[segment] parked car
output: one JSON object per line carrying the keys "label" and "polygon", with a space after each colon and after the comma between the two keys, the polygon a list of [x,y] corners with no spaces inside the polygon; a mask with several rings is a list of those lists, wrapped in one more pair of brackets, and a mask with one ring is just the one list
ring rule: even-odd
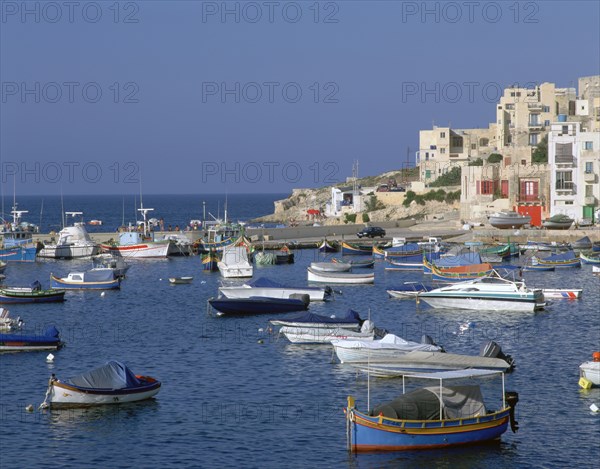
{"label": "parked car", "polygon": [[386,235],[386,233],[384,229],[380,227],[373,226],[369,226],[364,228],[356,234],[360,238],[365,237],[374,238],[378,236],[382,238]]}

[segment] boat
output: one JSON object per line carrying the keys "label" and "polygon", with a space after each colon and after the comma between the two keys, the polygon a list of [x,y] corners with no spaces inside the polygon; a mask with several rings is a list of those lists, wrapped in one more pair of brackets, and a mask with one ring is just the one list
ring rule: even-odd
{"label": "boat", "polygon": [[319,252],[326,253],[330,253],[337,252],[339,246],[330,244],[327,240],[328,239],[324,239],[323,241],[318,247]]}
{"label": "boat", "polygon": [[265,252],[264,250],[258,252],[254,254],[254,261],[257,266],[271,265],[275,265],[277,259],[275,253],[269,252]]}
{"label": "boat", "polygon": [[373,249],[373,245],[366,245],[343,242],[342,241],[341,246],[342,256],[351,255],[372,255]]}
{"label": "boat", "polygon": [[540,258],[536,257],[532,258],[532,264],[536,264],[544,266],[552,266],[556,268],[576,268],[581,267],[581,262],[579,257],[575,255],[574,251],[569,251],[557,254],[553,254],[549,256],[544,258]]}
{"label": "boat", "polygon": [[[518,396],[517,392],[505,392],[503,372],[476,369],[414,375],[403,379],[403,394],[390,402],[379,405],[365,413],[358,410],[353,397],[348,396],[345,410],[347,433],[347,448],[353,452],[384,451],[398,451],[455,447],[486,442],[498,439],[506,432],[510,420],[512,432],[518,431],[518,424],[514,417]],[[502,377],[501,396],[494,410],[490,409],[484,400],[481,386],[476,384],[452,386],[445,383],[460,380],[488,378],[493,376]],[[425,379],[434,383],[430,386],[422,387],[409,392],[405,392],[405,380],[412,381],[418,379]]]}
{"label": "boat", "polygon": [[9,332],[12,330],[18,330],[22,328],[24,324],[23,320],[19,317],[15,318],[11,318],[9,310],[4,308],[0,308],[0,331],[5,331]]}
{"label": "boat", "polygon": [[64,289],[53,289],[43,290],[39,281],[35,281],[28,287],[15,287],[9,286],[0,288],[0,303],[6,304],[17,303],[35,303],[58,302],[64,301],[65,291]]}
{"label": "boat", "polygon": [[593,254],[594,252],[593,251],[586,254],[584,252],[580,252],[579,257],[582,264],[600,264],[600,254]]}
{"label": "boat", "polygon": [[516,212],[512,211],[503,211],[492,214],[488,218],[490,225],[496,228],[504,229],[519,228],[526,224],[529,224],[531,221],[531,216],[527,215],[522,215]]}
{"label": "boat", "polygon": [[25,210],[17,210],[18,206],[15,198],[11,213],[13,216],[13,222],[8,222],[0,223],[0,233],[2,236],[2,242],[0,246],[0,261],[9,262],[33,262],[36,260],[37,248],[32,238],[34,233],[39,233],[39,227],[29,223],[21,221],[22,216],[29,212]]}
{"label": "boat", "polygon": [[583,289],[579,288],[573,289],[542,289],[545,298],[560,299],[580,299]]}
{"label": "boat", "polygon": [[253,273],[253,266],[249,262],[247,249],[242,246],[228,246],[223,251],[222,259],[217,265],[222,277],[227,278],[239,278],[252,277]]}
{"label": "boat", "polygon": [[[58,234],[58,241],[54,244],[47,244],[37,254],[39,258],[62,259],[73,259],[90,257],[96,255],[99,251],[99,246],[90,237],[85,227],[85,223],[82,221],[75,222],[73,226],[63,228]],[[82,217],[83,212],[65,212],[66,217]]]}
{"label": "boat", "polygon": [[305,287],[287,286],[262,276],[240,285],[230,286],[223,286],[219,288],[219,292],[227,298],[239,298],[262,297],[286,299],[292,297],[292,295],[308,295],[311,301],[323,301],[330,298],[333,290],[329,287]]}
{"label": "boat", "polygon": [[383,250],[385,258],[393,258],[396,260],[418,256],[418,257],[422,258],[423,252],[422,248],[419,244],[415,243],[408,243],[398,246],[394,246]]}
{"label": "boat", "polygon": [[193,279],[193,277],[189,276],[185,277],[170,277],[169,280],[170,284],[188,284],[192,283]]}
{"label": "boat", "polygon": [[572,243],[571,242],[571,247],[575,250],[590,250],[593,248],[593,244],[591,240],[588,236],[585,236],[581,238]]}
{"label": "boat", "polygon": [[117,361],[110,361],[103,365],[90,371],[64,381],[58,380],[53,373],[49,381],[45,399],[40,407],[71,407],[90,406],[110,404],[120,404],[139,401],[151,398],[159,392],[161,387],[161,382],[154,378],[147,376],[136,375],[124,364]]}
{"label": "boat", "polygon": [[373,268],[375,263],[374,259],[348,259],[342,258],[340,259],[336,258],[332,258],[332,263],[346,264],[350,264],[352,269],[359,268]]}
{"label": "boat", "polygon": [[99,290],[116,289],[120,288],[121,279],[115,277],[112,269],[93,269],[86,272],[70,272],[67,277],[61,278],[57,277],[52,274],[50,276],[51,284],[51,288],[60,289],[90,289]]}
{"label": "boat", "polygon": [[2,273],[6,268],[8,264],[7,263],[0,260],[0,273]]}
{"label": "boat", "polygon": [[423,267],[423,272],[426,274],[431,274],[433,265],[442,270],[447,268],[474,265],[483,263],[481,256],[478,252],[465,252],[467,253],[447,254],[444,256],[436,258],[430,255],[429,253],[424,256],[422,261]]}
{"label": "boat", "polygon": [[218,263],[220,260],[216,250],[214,250],[209,252],[202,255],[202,262],[203,270],[210,272],[214,271],[218,271]]}
{"label": "boat", "polygon": [[140,225],[141,232],[135,231],[135,228],[130,226],[128,231],[120,232],[117,242],[103,244],[99,245],[103,252],[111,253],[114,255],[130,259],[145,258],[167,258],[171,245],[171,241],[155,241],[152,233],[149,229],[149,224],[147,220],[147,213],[155,209],[149,208],[143,208],[143,205],[138,211],[142,212],[143,220]]}
{"label": "boat", "polygon": [[247,315],[271,313],[285,313],[306,310],[310,301],[306,295],[299,295],[303,298],[274,298],[264,297],[234,298],[213,298],[208,300],[209,306],[222,314],[239,315]]}
{"label": "boat", "polygon": [[595,275],[600,275],[600,266],[598,266],[594,265],[593,267],[592,265],[592,273]]}
{"label": "boat", "polygon": [[457,282],[470,280],[489,276],[493,271],[493,267],[488,263],[482,263],[480,264],[475,264],[463,266],[443,268],[439,268],[434,265],[431,266],[432,272],[432,278],[434,281],[447,282]]}
{"label": "boat", "polygon": [[594,352],[592,361],[585,362],[580,365],[580,377],[585,379],[589,381],[596,386],[600,386],[600,352]]}
{"label": "boat", "polygon": [[123,258],[110,253],[105,253],[96,255],[92,258],[93,266],[92,270],[97,269],[111,269],[113,273],[116,278],[124,278],[130,266],[131,265],[127,264]]}
{"label": "boat", "polygon": [[102,226],[103,224],[102,220],[93,219],[95,220],[90,220],[88,223],[88,225],[95,226]]}
{"label": "boat", "polygon": [[317,272],[331,272],[329,273],[338,272],[349,272],[352,268],[352,264],[348,263],[338,262],[313,262],[310,264],[310,268]]}
{"label": "boat", "polygon": [[284,245],[280,250],[275,253],[276,260],[275,261],[276,264],[289,264],[294,263],[294,253],[292,253],[288,247]]}
{"label": "boat", "polygon": [[374,340],[376,335],[376,329],[371,321],[366,320],[362,325],[360,330],[355,330],[344,328],[328,328],[306,327],[282,326],[279,331],[279,335],[284,335],[291,343],[306,344],[329,343],[333,340],[348,339]]}
{"label": "boat", "polygon": [[524,271],[554,271],[555,267],[552,265],[547,265],[535,264],[531,263],[533,264],[528,264],[523,266],[522,269]]}
{"label": "boat", "polygon": [[325,272],[314,270],[310,267],[307,268],[309,282],[339,283],[340,284],[370,284],[374,283],[374,273],[363,274],[343,272]]}
{"label": "boat", "polygon": [[528,289],[523,281],[513,281],[502,278],[499,274],[495,273],[485,277],[446,286],[417,294],[418,301],[423,301],[434,308],[451,308],[484,311],[515,311],[530,312],[543,309],[546,304],[544,300],[544,295],[541,289]]}
{"label": "boat", "polygon": [[40,335],[27,335],[20,333],[4,334],[0,333],[0,352],[15,351],[32,351],[57,350],[62,347],[63,343],[61,341],[59,331],[53,326],[51,326],[46,329],[44,333]]}
{"label": "boat", "polygon": [[411,281],[409,282],[404,282],[403,285],[386,290],[390,298],[405,299],[415,299],[419,293],[430,291],[436,287],[418,282]]}
{"label": "boat", "polygon": [[302,313],[281,319],[270,320],[271,325],[306,329],[310,328],[321,329],[342,329],[359,331],[365,321],[361,318],[359,313],[349,308],[345,316],[341,317],[319,315],[314,313]]}
{"label": "boat", "polygon": [[178,232],[172,232],[164,234],[160,239],[156,241],[169,242],[169,249],[167,253],[168,256],[188,256],[193,255],[194,251],[193,243],[184,233]]}
{"label": "boat", "polygon": [[423,261],[423,256],[424,255],[420,254],[415,256],[409,256],[401,258],[395,257],[390,258],[386,258],[386,263],[388,263],[390,267],[385,266],[385,270],[392,271],[422,271],[424,266]]}
{"label": "boat", "polygon": [[558,214],[546,219],[542,223],[542,227],[546,229],[561,230],[566,230],[570,228],[573,224],[574,220],[568,216],[563,214]]}
{"label": "boat", "polygon": [[443,348],[435,344],[428,336],[424,336],[421,343],[414,342],[406,340],[393,334],[387,334],[380,340],[366,342],[358,340],[340,340],[331,342],[341,363],[353,363],[381,362],[396,358],[400,355],[415,351],[421,351],[429,353],[434,352],[438,352],[443,353]]}

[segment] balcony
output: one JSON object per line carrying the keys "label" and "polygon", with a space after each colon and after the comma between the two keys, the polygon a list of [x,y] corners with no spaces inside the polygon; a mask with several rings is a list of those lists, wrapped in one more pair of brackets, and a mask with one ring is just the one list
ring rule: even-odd
{"label": "balcony", "polygon": [[596,174],[593,172],[585,172],[584,175],[584,182],[589,183],[595,183],[596,181]]}
{"label": "balcony", "polygon": [[542,103],[538,102],[533,102],[535,103],[528,103],[528,109],[531,110],[539,110],[541,111],[543,106]]}
{"label": "balcony", "polygon": [[543,129],[543,122],[539,121],[537,121],[531,122],[531,120],[528,124],[529,129]]}
{"label": "balcony", "polygon": [[540,203],[541,201],[539,195],[533,194],[534,195],[528,194],[519,194],[518,198],[518,202],[523,203]]}
{"label": "balcony", "polygon": [[595,206],[597,205],[596,198],[595,196],[586,196],[584,199],[584,204],[587,206]]}
{"label": "balcony", "polygon": [[576,193],[576,185],[572,182],[574,181],[557,181],[555,187],[555,188],[557,195],[575,195]]}

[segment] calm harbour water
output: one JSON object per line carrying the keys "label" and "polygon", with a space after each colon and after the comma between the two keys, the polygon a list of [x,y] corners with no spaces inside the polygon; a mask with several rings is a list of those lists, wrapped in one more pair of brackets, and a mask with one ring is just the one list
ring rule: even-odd
{"label": "calm harbour water", "polygon": [[[578,388],[578,366],[600,348],[600,281],[592,275],[590,265],[576,270],[524,274],[528,284],[547,287],[584,287],[582,300],[556,302],[537,314],[434,310],[414,302],[387,299],[386,288],[405,281],[424,279],[421,273],[385,272],[381,263],[376,264],[376,284],[369,286],[337,287],[343,292],[331,302],[310,304],[310,311],[320,314],[341,314],[350,307],[366,315],[369,309],[375,324],[412,341],[427,333],[451,352],[477,354],[481,343],[493,338],[517,361],[516,371],[507,376],[507,388],[520,393],[517,416],[521,429],[515,435],[508,430],[499,444],[440,451],[350,455],[345,449],[345,422],[342,410],[348,394],[355,395],[359,408],[366,409],[367,379],[332,361],[331,347],[294,345],[265,333],[270,315],[241,318],[219,318],[206,315],[206,299],[217,294],[220,274],[202,272],[199,257],[134,262],[119,292],[69,292],[64,304],[11,306],[12,315],[24,318],[27,331],[38,331],[48,324],[57,325],[67,346],[56,353],[55,364],[46,364],[46,352],[0,355],[0,468],[45,467],[263,467],[493,467],[587,467],[600,459],[600,414],[591,414],[590,403],[600,404],[600,388],[585,392]],[[80,410],[24,411],[28,404],[40,405],[51,373],[65,379],[112,359],[125,361],[137,373],[156,377],[164,383],[156,399],[136,404]],[[38,279],[47,287],[50,271],[60,275],[89,266],[89,261],[45,261],[30,265],[10,265],[6,272],[9,284],[22,285]],[[266,276],[288,284],[306,285],[306,266],[319,256],[314,250],[296,251],[296,264],[256,268],[255,276]],[[400,393],[401,381],[370,379],[371,404],[389,399]],[[168,276],[194,275],[193,284],[169,286]]]}

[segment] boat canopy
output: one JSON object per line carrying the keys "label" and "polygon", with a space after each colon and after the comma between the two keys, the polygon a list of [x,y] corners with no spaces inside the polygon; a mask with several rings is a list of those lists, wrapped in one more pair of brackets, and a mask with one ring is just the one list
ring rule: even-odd
{"label": "boat canopy", "polygon": [[567,261],[571,260],[576,259],[577,256],[575,255],[574,251],[567,251],[567,252],[556,254],[551,255],[542,259],[541,260],[545,262],[550,261],[554,262],[559,261]]}
{"label": "boat canopy", "polygon": [[[377,406],[370,412],[371,416],[382,415],[387,418],[407,420],[433,420],[466,418],[486,415],[486,410],[480,387],[476,385],[442,387],[440,397],[440,387],[435,386],[418,389],[403,395],[390,402]],[[440,410],[444,413],[440,417]]]}
{"label": "boat canopy", "polygon": [[100,269],[92,270],[85,272],[83,277],[85,282],[99,282],[112,281],[115,279],[113,269]]}
{"label": "boat canopy", "polygon": [[572,244],[573,247],[581,249],[587,249],[592,247],[592,243],[591,239],[587,236],[584,236],[584,237],[576,241]]}
{"label": "boat canopy", "polygon": [[133,388],[139,386],[140,382],[129,368],[125,365],[117,361],[109,361],[104,365],[95,369],[74,377],[66,381],[66,383],[78,387],[97,389],[118,389]]}
{"label": "boat canopy", "polygon": [[481,264],[482,260],[479,253],[471,252],[473,253],[467,253],[459,254],[455,256],[442,257],[434,263],[438,267],[454,267],[471,265],[476,264]]}
{"label": "boat canopy", "polygon": [[302,313],[284,318],[286,322],[305,323],[313,323],[318,324],[322,323],[327,324],[358,324],[362,322],[359,313],[351,309],[349,309],[344,317],[332,317],[324,316],[308,312],[309,313]]}

